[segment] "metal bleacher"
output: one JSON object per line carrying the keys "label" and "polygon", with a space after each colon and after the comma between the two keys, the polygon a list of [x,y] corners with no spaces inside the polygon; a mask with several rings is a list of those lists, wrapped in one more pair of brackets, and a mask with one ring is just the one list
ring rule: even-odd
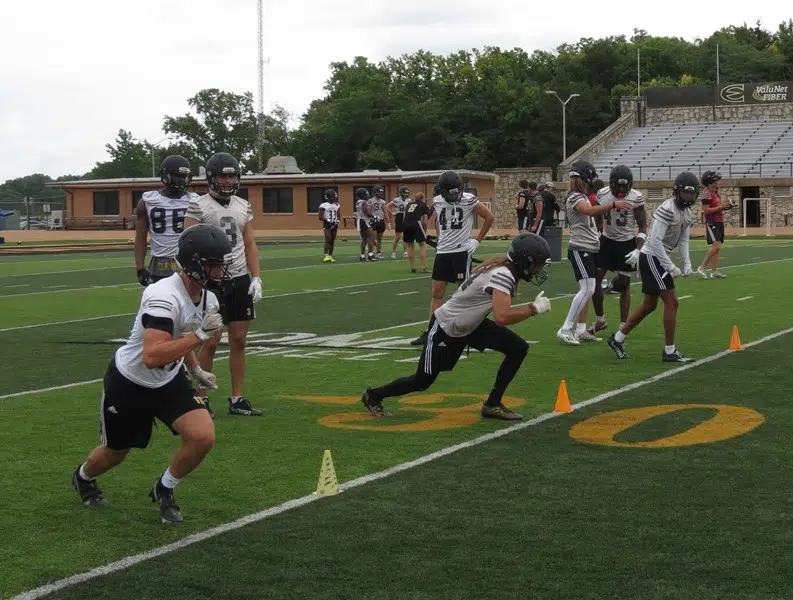
{"label": "metal bleacher", "polygon": [[724,177],[736,178],[759,177],[793,177],[793,121],[768,120],[766,121],[672,124],[635,128],[613,146],[606,150],[593,162],[599,173],[607,173],[616,164],[627,164],[633,171],[637,180],[670,180],[680,171],[689,170],[698,174],[710,169],[720,171]]}

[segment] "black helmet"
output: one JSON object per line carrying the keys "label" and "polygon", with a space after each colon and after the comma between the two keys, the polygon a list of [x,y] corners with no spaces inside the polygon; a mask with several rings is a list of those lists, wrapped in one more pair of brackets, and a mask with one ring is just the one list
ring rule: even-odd
{"label": "black helmet", "polygon": [[623,165],[619,165],[614,167],[611,171],[609,179],[609,185],[611,193],[618,198],[623,198],[631,191],[633,183],[633,175],[629,167]]}
{"label": "black helmet", "polygon": [[569,167],[569,177],[579,177],[585,183],[591,187],[597,176],[597,172],[594,166],[589,162],[585,160],[577,160]]}
{"label": "black helmet", "polygon": [[[550,247],[545,239],[535,233],[522,233],[514,238],[511,243],[507,254],[513,269],[514,274],[519,278],[529,282],[533,282],[540,286],[549,277],[545,269],[551,258]],[[536,271],[538,266],[542,267]]]}
{"label": "black helmet", "polygon": [[448,202],[458,202],[462,197],[464,185],[462,178],[457,172],[449,170],[441,174],[437,183],[438,193]]}
{"label": "black helmet", "polygon": [[701,180],[702,185],[706,187],[722,179],[720,172],[709,170],[703,173]]}
{"label": "black helmet", "polygon": [[333,189],[325,189],[323,196],[325,201],[333,203],[338,201],[338,193]]}
{"label": "black helmet", "polygon": [[433,188],[433,197],[437,197],[441,193],[439,185],[436,183]]}
{"label": "black helmet", "polygon": [[165,158],[162,163],[160,168],[159,175],[168,192],[175,196],[181,197],[190,183],[192,179],[191,169],[189,161],[184,157],[179,155],[170,155]]}
{"label": "black helmet", "polygon": [[[239,162],[231,154],[224,152],[219,152],[212,156],[206,163],[206,178],[209,189],[222,197],[229,198],[237,192],[240,183],[241,169]],[[216,175],[231,174],[236,175],[233,185],[225,185],[220,188],[216,182]]]}
{"label": "black helmet", "polygon": [[[176,259],[182,270],[188,277],[204,288],[217,293],[223,293],[232,280],[227,271],[231,263],[227,256],[231,254],[232,248],[228,236],[219,227],[208,224],[200,223],[186,228],[179,238]],[[210,275],[212,267],[223,266],[222,274],[218,275]]]}
{"label": "black helmet", "polygon": [[410,195],[410,189],[406,186],[401,186],[399,189],[399,195],[404,199],[409,197]]}
{"label": "black helmet", "polygon": [[687,171],[679,174],[674,181],[673,193],[677,205],[681,208],[686,208],[692,206],[696,200],[699,190],[699,181],[696,175]]}
{"label": "black helmet", "polygon": [[601,189],[605,187],[605,182],[603,182],[603,180],[598,178],[594,180],[591,187],[591,191],[595,193],[599,191]]}
{"label": "black helmet", "polygon": [[358,188],[356,191],[356,198],[359,200],[369,200],[370,196],[369,191],[365,188]]}
{"label": "black helmet", "polygon": [[385,195],[385,190],[383,186],[379,184],[378,184],[373,187],[372,192],[373,196],[374,196],[378,198],[384,199]]}

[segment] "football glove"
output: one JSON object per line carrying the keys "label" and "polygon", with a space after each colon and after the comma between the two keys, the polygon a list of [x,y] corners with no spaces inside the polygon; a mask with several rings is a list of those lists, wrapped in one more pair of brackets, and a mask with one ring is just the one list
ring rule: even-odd
{"label": "football glove", "polygon": [[196,335],[203,343],[214,336],[217,331],[221,328],[223,324],[221,315],[216,310],[212,310],[205,313],[200,326],[195,332]]}
{"label": "football glove", "polygon": [[694,273],[690,264],[685,264],[682,271],[682,276],[684,277],[688,277],[690,276]]}
{"label": "football glove", "polygon": [[668,271],[670,275],[674,278],[678,278],[682,275],[682,271],[676,266],[672,265],[674,266]]}
{"label": "football glove", "polygon": [[260,277],[253,277],[253,278],[249,287],[248,294],[252,296],[254,303],[259,302],[263,297],[261,280]]}
{"label": "football glove", "polygon": [[198,365],[196,365],[191,372],[194,378],[199,384],[201,388],[208,389],[218,389],[216,377],[213,373],[204,370]]}
{"label": "football glove", "polygon": [[541,291],[536,297],[533,303],[537,314],[543,313],[551,310],[551,303],[549,299],[544,295],[544,291]]}
{"label": "football glove", "polygon": [[151,283],[151,277],[149,271],[145,268],[141,268],[137,270],[137,278],[140,284],[145,287]]}
{"label": "football glove", "polygon": [[480,245],[480,241],[478,239],[474,238],[470,238],[468,244],[467,253],[472,254],[476,252]]}
{"label": "football glove", "polygon": [[636,267],[638,263],[639,259],[640,251],[639,249],[635,249],[625,255],[625,260],[626,264],[632,267]]}

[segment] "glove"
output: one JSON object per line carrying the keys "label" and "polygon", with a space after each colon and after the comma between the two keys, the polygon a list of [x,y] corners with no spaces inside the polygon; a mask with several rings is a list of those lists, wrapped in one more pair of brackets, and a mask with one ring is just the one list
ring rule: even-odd
{"label": "glove", "polygon": [[254,303],[259,302],[263,297],[261,280],[260,277],[254,277],[251,282],[249,287],[248,294],[252,296]]}
{"label": "glove", "polygon": [[221,315],[216,311],[212,310],[205,313],[200,326],[195,332],[196,335],[203,343],[214,336],[217,331],[221,328],[223,324]]}
{"label": "glove", "polygon": [[690,264],[685,264],[682,271],[682,276],[684,277],[688,277],[692,275],[694,273]]}
{"label": "glove", "polygon": [[476,252],[480,245],[480,241],[478,239],[474,238],[470,238],[468,245],[467,251],[470,255]]}
{"label": "glove", "polygon": [[197,364],[191,372],[194,378],[199,384],[200,388],[205,389],[218,389],[216,381],[216,376],[212,373],[204,370]]}
{"label": "glove", "polygon": [[676,266],[673,265],[672,269],[669,270],[670,275],[674,278],[679,278],[682,274],[681,270]]}
{"label": "glove", "polygon": [[549,299],[544,295],[544,291],[541,291],[536,297],[533,302],[535,309],[538,314],[546,312],[551,310],[551,303]]}
{"label": "glove", "polygon": [[137,278],[140,284],[145,287],[151,283],[151,277],[149,271],[145,268],[141,268],[137,270]]}
{"label": "glove", "polygon": [[640,251],[639,249],[634,249],[629,253],[625,255],[625,263],[632,267],[636,267],[638,263],[639,259]]}

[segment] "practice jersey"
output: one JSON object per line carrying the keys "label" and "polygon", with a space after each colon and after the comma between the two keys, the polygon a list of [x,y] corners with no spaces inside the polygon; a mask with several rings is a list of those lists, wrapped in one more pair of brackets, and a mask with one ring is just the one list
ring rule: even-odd
{"label": "practice jersey", "polygon": [[392,213],[395,215],[404,214],[407,203],[411,200],[406,200],[399,196],[392,200]]}
{"label": "practice jersey", "polygon": [[433,207],[438,219],[438,236],[436,254],[453,253],[466,249],[467,243],[470,238],[474,220],[474,210],[480,202],[476,196],[470,193],[463,193],[458,202],[448,203],[440,194],[433,199]]}
{"label": "practice jersey", "polygon": [[372,213],[375,219],[382,220],[384,219],[385,207],[386,203],[382,198],[375,197],[370,200],[370,202]]}
{"label": "practice jersey", "polygon": [[580,201],[589,204],[589,200],[585,194],[576,192],[571,192],[566,201],[566,213],[568,221],[570,237],[569,240],[569,247],[576,250],[583,250],[593,252],[598,252],[600,245],[599,233],[594,217],[579,212],[576,208]]}
{"label": "practice jersey", "polygon": [[692,213],[690,208],[680,209],[672,198],[665,201],[655,210],[650,233],[641,250],[645,254],[657,257],[665,269],[670,270],[673,264],[667,253],[679,247],[684,260],[688,261],[689,229],[692,223]]}
{"label": "practice jersey", "polygon": [[189,295],[179,274],[177,273],[146,287],[143,293],[140,307],[135,319],[131,333],[125,345],[117,350],[115,356],[116,367],[123,376],[134,383],[147,388],[158,388],[164,386],[177,376],[183,363],[183,357],[163,367],[148,368],[143,361],[143,340],[145,329],[143,322],[144,314],[150,317],[170,319],[173,323],[173,339],[177,339],[196,331],[199,327],[206,311],[219,309],[216,296],[211,292],[204,290],[201,300],[196,306]]}
{"label": "practice jersey", "polygon": [[356,217],[359,221],[363,221],[367,223],[371,223],[372,217],[368,216],[364,211],[364,206],[368,206],[371,212],[371,200],[358,200],[356,204]]}
{"label": "practice jersey", "polygon": [[[703,207],[714,208],[718,207],[721,202],[721,198],[719,194],[714,194],[706,187],[701,193],[699,198]],[[706,223],[710,225],[716,223],[720,223],[724,221],[723,212],[710,213],[712,214],[705,215]]]}
{"label": "practice jersey", "polygon": [[492,310],[492,290],[495,289],[514,296],[517,288],[517,280],[509,268],[505,266],[499,266],[480,272],[474,272],[468,278],[452,296],[434,312],[435,319],[446,334],[452,337],[462,337],[471,333],[480,325]]}
{"label": "practice jersey", "polygon": [[152,257],[165,258],[172,258],[176,256],[178,248],[178,239],[184,229],[184,220],[189,201],[199,196],[192,192],[186,192],[179,198],[174,199],[163,195],[158,191],[148,191],[143,193],[142,197],[149,225],[150,253]]}
{"label": "practice jersey", "polygon": [[324,211],[324,221],[331,224],[339,222],[339,204],[330,202],[324,202],[320,205],[319,209]]}
{"label": "practice jersey", "polygon": [[430,210],[425,202],[413,201],[406,202],[405,210],[404,225],[406,227],[421,223],[421,217],[430,215]]}
{"label": "practice jersey", "polygon": [[202,223],[207,223],[221,228],[227,235],[232,245],[231,262],[229,273],[232,277],[245,276],[248,272],[243,236],[243,231],[246,225],[254,219],[250,203],[246,200],[237,196],[232,196],[228,204],[224,205],[208,194],[191,199],[188,206],[187,217],[195,219]]}
{"label": "practice jersey", "polygon": [[614,241],[629,241],[635,239],[638,231],[634,213],[635,209],[645,206],[643,194],[633,188],[623,199],[615,197],[609,187],[604,187],[597,193],[597,202],[602,205],[621,200],[630,202],[632,206],[630,210],[614,209],[603,215],[603,235]]}

